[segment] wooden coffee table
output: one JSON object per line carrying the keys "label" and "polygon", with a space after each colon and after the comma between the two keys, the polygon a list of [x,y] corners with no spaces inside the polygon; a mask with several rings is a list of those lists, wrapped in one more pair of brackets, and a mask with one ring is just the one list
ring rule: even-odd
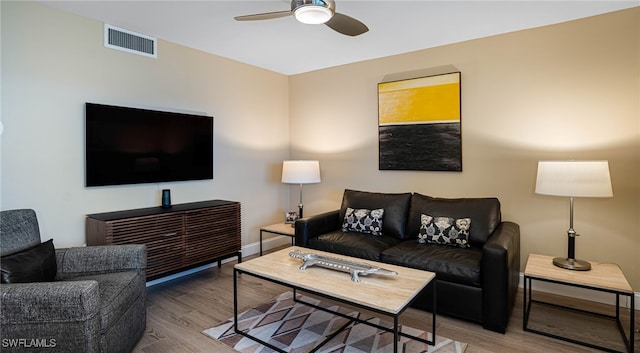
{"label": "wooden coffee table", "polygon": [[[238,329],[238,286],[237,279],[239,274],[246,274],[291,288],[295,291],[300,290],[308,293],[387,316],[393,317],[393,330],[351,317],[347,318],[352,321],[369,325],[394,333],[394,342],[399,342],[399,335],[425,343],[435,345],[436,329],[435,273],[393,265],[386,264],[294,246],[237,264],[234,268],[234,328],[236,332],[279,352],[283,351]],[[340,258],[349,261],[363,263],[397,272],[398,276],[384,276],[374,274],[360,277],[361,282],[353,282],[349,273],[318,267],[310,267],[300,270],[303,261],[289,256],[291,250],[300,250],[301,252]],[[422,290],[429,286],[433,300],[432,327],[432,340],[426,340],[399,332],[399,318]],[[394,344],[394,353],[398,352],[398,345]],[[328,337],[321,345],[327,342],[332,337]]]}

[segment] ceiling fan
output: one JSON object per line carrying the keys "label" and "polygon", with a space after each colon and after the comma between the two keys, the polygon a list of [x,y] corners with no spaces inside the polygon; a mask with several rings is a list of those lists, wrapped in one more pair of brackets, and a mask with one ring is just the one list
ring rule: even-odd
{"label": "ceiling fan", "polygon": [[324,24],[336,31],[342,34],[350,36],[356,36],[364,33],[369,30],[367,26],[355,18],[335,12],[335,0],[291,0],[291,10],[240,16],[233,17],[238,21],[247,21],[271,19],[293,15],[298,21],[308,24]]}

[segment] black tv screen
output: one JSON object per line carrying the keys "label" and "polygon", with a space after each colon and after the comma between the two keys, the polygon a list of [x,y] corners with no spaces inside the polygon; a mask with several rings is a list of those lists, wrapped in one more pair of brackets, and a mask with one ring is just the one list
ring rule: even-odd
{"label": "black tv screen", "polygon": [[146,183],[213,179],[213,117],[180,113],[86,103],[85,120],[85,165],[86,187]]}

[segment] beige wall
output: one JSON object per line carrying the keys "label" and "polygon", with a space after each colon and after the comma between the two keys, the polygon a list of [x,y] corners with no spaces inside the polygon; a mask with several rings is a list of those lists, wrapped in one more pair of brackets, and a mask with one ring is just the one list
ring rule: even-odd
{"label": "beige wall", "polygon": [[[497,196],[502,201],[504,219],[519,222],[522,232],[522,263],[530,252],[561,256],[566,253],[566,230],[568,226],[568,200],[533,194],[537,161],[541,159],[609,159],[615,196],[610,199],[580,199],[576,201],[577,254],[579,258],[619,263],[637,292],[640,287],[640,8],[561,24],[482,39],[288,77],[159,40],[159,59],[152,59],[103,48],[102,23],[67,14],[33,3],[2,1],[0,6],[2,19],[1,66],[1,113],[6,132],[0,137],[0,209],[35,208],[39,214],[44,239],[52,238],[58,247],[84,244],[84,214],[159,205],[159,189],[171,188],[174,203],[220,198],[243,202],[243,245],[257,241],[259,226],[282,219],[282,212],[297,205],[297,192],[279,183],[281,160],[294,157],[320,159],[323,183],[305,186],[306,215],[337,208],[344,188],[378,191],[414,191],[440,197]],[[215,116],[214,180],[85,189],[83,175],[83,106],[86,101],[202,112]],[[377,84],[389,75],[418,71],[452,65],[462,72],[462,102],[463,173],[379,171],[377,164]]]}
{"label": "beige wall", "polygon": [[[53,238],[56,247],[84,245],[84,214],[160,205],[160,189],[171,188],[173,204],[219,198],[242,202],[243,245],[258,241],[258,227],[283,219],[283,212],[288,208],[288,188],[280,183],[280,162],[289,156],[288,105],[288,80],[286,76],[159,40],[157,60],[104,48],[102,23],[62,12],[31,2],[2,2],[2,118],[5,128],[1,141],[1,209],[34,208],[38,213],[43,239]],[[199,112],[214,116],[214,180],[90,188],[84,187],[84,102]]]}
{"label": "beige wall", "polygon": [[[305,187],[305,204],[308,214],[338,208],[344,188],[386,192],[412,191],[440,197],[473,197],[496,196],[501,200],[504,219],[517,222],[521,225],[523,269],[529,252],[559,256],[566,255],[569,200],[533,194],[537,161],[544,159],[609,159],[614,195],[612,199],[577,199],[575,206],[575,229],[582,234],[577,240],[577,257],[597,261],[618,263],[637,292],[640,288],[640,8],[628,10],[551,26],[517,32],[297,75],[290,77],[290,120],[292,157],[297,158],[313,158],[321,161],[322,183]],[[378,171],[377,135],[377,84],[389,75],[435,68],[453,66],[462,73],[462,126],[463,172]]]}

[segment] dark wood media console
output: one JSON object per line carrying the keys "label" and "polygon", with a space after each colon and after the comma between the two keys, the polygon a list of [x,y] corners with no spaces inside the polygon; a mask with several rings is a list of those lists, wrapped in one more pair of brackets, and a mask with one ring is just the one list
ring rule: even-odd
{"label": "dark wood media console", "polygon": [[86,235],[87,245],[136,244],[147,244],[147,281],[217,261],[220,268],[222,259],[238,256],[238,262],[242,262],[241,249],[241,230],[240,203],[232,201],[214,200],[200,202],[177,204],[169,208],[155,207],[86,215]]}

